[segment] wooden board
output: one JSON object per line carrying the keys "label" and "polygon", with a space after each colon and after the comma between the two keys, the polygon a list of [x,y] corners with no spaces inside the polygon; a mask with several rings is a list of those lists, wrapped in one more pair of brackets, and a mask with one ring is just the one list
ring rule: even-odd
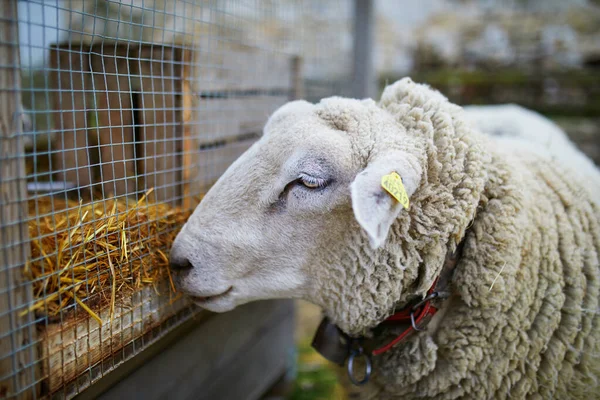
{"label": "wooden board", "polygon": [[194,97],[192,91],[191,83],[189,78],[192,68],[191,61],[193,54],[189,51],[183,51],[182,82],[183,130],[182,157],[182,207],[185,209],[190,209],[195,205],[190,193],[191,171],[192,157],[194,145],[192,138],[193,136],[193,127],[192,122],[195,115],[194,102]]}
{"label": "wooden board", "polygon": [[131,88],[129,83],[130,79],[130,68],[128,62],[128,49],[122,46],[108,45],[97,45],[92,47],[90,55],[94,86],[97,116],[97,132],[100,151],[101,177],[103,188],[103,195],[107,197],[133,194],[137,191],[134,135]]}
{"label": "wooden board", "polygon": [[0,398],[16,396],[25,399],[37,397],[39,390],[37,383],[39,376],[38,370],[37,343],[35,327],[31,314],[21,318],[18,314],[32,301],[32,286],[24,280],[22,272],[26,261],[29,256],[28,230],[25,218],[27,214],[27,203],[24,154],[24,150],[21,132],[21,93],[18,38],[17,0],[5,1],[0,2],[0,59],[4,66],[0,71],[0,261],[0,335]]}
{"label": "wooden board", "polygon": [[198,146],[230,140],[239,137],[246,137],[253,134],[257,137],[261,136],[263,127],[271,114],[278,108],[288,101],[288,97],[282,96],[262,96],[258,95],[238,98],[214,99],[201,99],[196,103],[195,118],[189,122],[192,126],[193,139]]}
{"label": "wooden board", "polygon": [[[149,400],[166,398],[183,399],[241,399],[250,400],[257,399],[282,375],[293,365],[294,337],[294,310],[292,300],[256,302],[241,306],[228,313],[214,315],[148,361],[134,372],[104,393],[99,399],[117,399],[140,398]],[[91,398],[84,393],[82,398]]]}
{"label": "wooden board", "polygon": [[292,79],[292,57],[284,53],[273,53],[272,51],[253,48],[236,48],[216,50],[201,47],[195,52],[191,69],[192,83],[192,90],[196,96],[213,96],[220,93],[227,93],[231,94],[242,91],[260,90],[264,91],[279,92],[285,91],[282,95],[289,96],[290,83]]}
{"label": "wooden board", "polygon": [[182,163],[181,156],[183,123],[182,118],[182,59],[181,52],[170,47],[154,46],[144,46],[130,53],[135,89],[134,95],[138,95],[139,117],[138,157],[143,191],[154,188],[154,200],[168,203],[174,206],[180,203],[181,195]]}
{"label": "wooden board", "polygon": [[111,324],[110,315],[110,307],[106,307],[97,313],[103,322],[102,326],[79,307],[76,315],[60,323],[49,325],[41,335],[41,342],[43,365],[43,374],[50,392],[55,392],[80,376],[103,360],[109,358],[135,339],[140,337],[172,316],[188,305],[184,297],[171,298],[165,282],[158,288],[163,295],[158,296],[153,288],[148,286],[133,294],[126,303],[118,301]]}
{"label": "wooden board", "polygon": [[91,143],[88,137],[87,124],[87,109],[92,108],[89,96],[92,88],[91,75],[89,68],[89,48],[77,46],[61,45],[63,46],[52,46],[50,52],[50,82],[53,100],[54,112],[54,127],[57,132],[53,139],[52,167],[56,174],[56,179],[66,184],[73,183],[80,189],[80,193],[86,197],[91,197],[93,177],[88,148]]}
{"label": "wooden board", "polygon": [[[293,350],[293,317],[290,312],[283,315],[278,315],[262,327],[252,338],[247,348],[243,348],[236,354],[229,355],[229,359],[225,358],[228,354],[221,355],[222,361],[218,375],[211,371],[211,378],[204,381],[202,386],[198,388],[202,393],[200,398],[208,400],[220,398],[237,399],[260,399],[264,391],[272,386],[291,366]],[[180,380],[181,385],[189,381],[190,374],[187,381]]]}

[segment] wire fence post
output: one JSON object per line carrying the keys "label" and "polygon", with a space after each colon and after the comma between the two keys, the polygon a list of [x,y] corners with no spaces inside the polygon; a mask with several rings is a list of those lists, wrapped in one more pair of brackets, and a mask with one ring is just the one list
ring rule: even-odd
{"label": "wire fence post", "polygon": [[376,83],[375,72],[373,66],[373,48],[374,44],[373,37],[373,0],[355,0],[354,5],[354,40],[353,44],[354,48],[353,59],[353,68],[352,95],[357,98],[375,97]]}
{"label": "wire fence post", "polygon": [[291,84],[290,82],[291,89],[291,93],[290,100],[296,100],[305,98],[305,93],[303,77],[303,60],[301,56],[296,56],[292,58],[291,64]]}
{"label": "wire fence post", "polygon": [[37,346],[33,317],[30,313],[24,317],[18,316],[24,306],[32,300],[31,285],[27,283],[23,276],[24,266],[29,255],[28,229],[26,224],[27,206],[24,152],[21,117],[22,117],[17,7],[17,0],[5,0],[0,3],[0,76],[0,270],[0,325],[3,330],[0,340],[0,397],[35,398],[37,393],[34,387],[37,380]]}

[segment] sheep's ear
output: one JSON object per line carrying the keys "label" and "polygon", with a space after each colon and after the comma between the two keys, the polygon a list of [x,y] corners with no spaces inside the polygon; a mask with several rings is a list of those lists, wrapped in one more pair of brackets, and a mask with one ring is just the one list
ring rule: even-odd
{"label": "sheep's ear", "polygon": [[356,176],[351,186],[352,204],[355,218],[368,235],[372,248],[379,248],[386,240],[390,227],[404,207],[400,202],[390,195],[382,185],[382,178],[390,173],[397,172],[400,176],[408,198],[412,195],[418,186],[421,178],[421,168],[414,158],[401,151],[394,151],[370,162],[366,168]]}

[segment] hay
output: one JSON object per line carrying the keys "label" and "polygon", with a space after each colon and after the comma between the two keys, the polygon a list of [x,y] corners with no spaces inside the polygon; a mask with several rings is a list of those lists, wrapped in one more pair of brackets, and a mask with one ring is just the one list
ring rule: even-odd
{"label": "hay", "polygon": [[57,200],[47,197],[30,202],[30,213],[29,232],[31,240],[31,261],[25,267],[25,276],[33,283],[34,301],[21,315],[34,311],[49,318],[59,315],[63,310],[76,303],[101,324],[103,323],[94,310],[110,305],[111,321],[117,300],[147,285],[154,285],[155,291],[160,280],[169,279],[170,293],[176,293],[168,265],[168,256],[166,251],[191,213],[164,204],[150,203],[147,199],[151,190],[136,202],[130,201],[129,208],[124,200],[109,200],[83,204],[72,201]]}

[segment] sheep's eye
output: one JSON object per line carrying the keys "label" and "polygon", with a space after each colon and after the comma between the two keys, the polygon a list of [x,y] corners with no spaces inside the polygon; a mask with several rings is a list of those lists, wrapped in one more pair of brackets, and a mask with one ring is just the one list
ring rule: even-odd
{"label": "sheep's eye", "polygon": [[316,189],[324,187],[327,185],[327,181],[324,179],[318,178],[311,176],[303,174],[301,174],[298,180],[299,183],[305,187],[309,189]]}

